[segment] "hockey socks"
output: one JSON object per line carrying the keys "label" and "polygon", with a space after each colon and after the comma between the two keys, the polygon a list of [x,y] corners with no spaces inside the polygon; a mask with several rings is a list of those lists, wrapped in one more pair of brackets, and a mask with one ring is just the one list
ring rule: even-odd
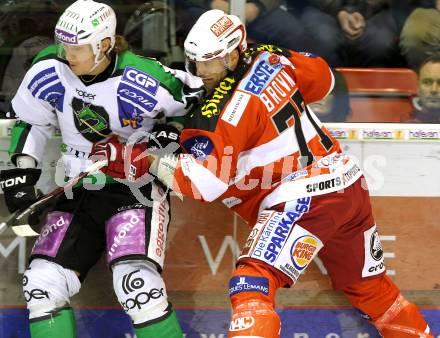
{"label": "hockey socks", "polygon": [[140,328],[135,328],[135,331],[137,338],[183,338],[183,334],[175,312],[176,311],[172,311],[172,313],[164,319],[160,320],[162,321],[155,322],[147,326]]}
{"label": "hockey socks", "polygon": [[55,312],[49,316],[44,319],[35,319],[31,320],[30,325],[31,338],[76,338],[76,330],[75,319],[74,314],[72,308],[65,308]]}
{"label": "hockey socks", "polygon": [[383,338],[424,338],[433,337],[428,325],[415,305],[410,303],[400,294],[400,290],[388,276],[383,275],[372,279],[364,280],[348,287],[344,288],[343,291],[353,306],[360,310],[365,318],[375,325]]}

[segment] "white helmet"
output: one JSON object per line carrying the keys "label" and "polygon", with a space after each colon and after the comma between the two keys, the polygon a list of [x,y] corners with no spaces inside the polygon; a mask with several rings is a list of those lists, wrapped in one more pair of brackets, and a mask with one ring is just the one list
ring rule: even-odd
{"label": "white helmet", "polygon": [[116,17],[115,13],[111,7],[105,4],[96,2],[92,0],[78,0],[68,7],[60,17],[55,28],[55,38],[58,43],[70,45],[79,45],[90,44],[95,56],[95,63],[99,63],[98,59],[101,46],[101,41],[106,38],[110,38],[111,44],[109,51],[114,48],[116,29]]}
{"label": "white helmet", "polygon": [[244,52],[247,48],[246,33],[245,27],[239,18],[234,15],[229,15],[220,10],[210,10],[201,15],[190,31],[184,43],[185,55],[187,62],[187,70],[193,72],[189,68],[191,62],[198,61],[207,61],[219,57],[223,57],[238,47],[240,53]]}

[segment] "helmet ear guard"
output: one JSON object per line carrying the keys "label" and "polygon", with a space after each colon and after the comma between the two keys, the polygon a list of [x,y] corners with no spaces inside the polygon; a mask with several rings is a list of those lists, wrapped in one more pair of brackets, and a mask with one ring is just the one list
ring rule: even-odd
{"label": "helmet ear guard", "polygon": [[208,61],[217,58],[222,58],[237,48],[241,54],[247,49],[246,32],[244,25],[238,17],[234,15],[229,15],[220,10],[210,10],[201,15],[189,33],[184,43],[185,57],[189,66],[191,62],[204,61]]}

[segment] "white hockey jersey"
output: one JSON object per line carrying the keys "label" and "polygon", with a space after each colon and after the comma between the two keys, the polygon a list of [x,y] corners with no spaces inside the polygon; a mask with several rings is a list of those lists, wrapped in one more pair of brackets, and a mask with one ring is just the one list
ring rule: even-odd
{"label": "white hockey jersey", "polygon": [[202,83],[200,79],[182,71],[169,69],[153,59],[141,57],[129,52],[125,52],[116,56],[107,77],[99,81],[84,82],[72,72],[67,62],[57,57],[55,46],[49,46],[36,57],[32,66],[26,74],[12,102],[12,108],[17,117],[17,122],[13,130],[9,152],[13,161],[16,155],[28,154],[40,162],[44,156],[46,140],[52,136],[55,126],[60,129],[63,143],[61,149],[67,176],[74,176],[90,164],[88,157],[93,143],[115,134],[125,139],[138,130],[150,131],[157,120],[164,117],[175,117],[185,115],[201,93]]}

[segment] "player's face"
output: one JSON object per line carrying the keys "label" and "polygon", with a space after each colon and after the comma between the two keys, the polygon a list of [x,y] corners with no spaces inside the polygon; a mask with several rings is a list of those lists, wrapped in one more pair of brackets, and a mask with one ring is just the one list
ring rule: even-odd
{"label": "player's face", "polygon": [[419,92],[420,102],[423,107],[432,110],[440,110],[440,63],[429,62],[420,69],[419,76]]}
{"label": "player's face", "polygon": [[217,58],[207,61],[200,61],[195,62],[196,71],[196,75],[202,79],[204,84],[205,89],[209,92],[213,90],[227,75],[227,67],[224,58]]}
{"label": "player's face", "polygon": [[87,44],[85,45],[63,45],[66,60],[67,60],[71,69],[74,74],[79,75],[87,75],[94,66],[95,64],[95,56],[92,49],[91,45]]}

